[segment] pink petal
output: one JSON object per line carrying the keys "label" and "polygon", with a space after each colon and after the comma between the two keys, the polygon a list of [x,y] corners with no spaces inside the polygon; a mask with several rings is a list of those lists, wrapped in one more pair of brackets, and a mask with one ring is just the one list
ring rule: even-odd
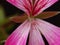
{"label": "pink petal", "polygon": [[[26,21],[18,27],[8,38],[5,43],[5,45],[26,45],[26,42],[30,28],[30,24],[31,25],[28,21]],[[27,27],[28,27],[28,28],[27,29]]]}
{"label": "pink petal", "polygon": [[36,6],[34,11],[33,15],[38,15],[39,14],[52,5],[59,0],[39,0],[39,1]]}
{"label": "pink petal", "polygon": [[[9,2],[18,8],[22,10],[26,13],[28,14],[26,15],[30,15],[28,16],[33,15],[34,16],[35,14],[35,16],[39,14],[47,8],[54,4],[54,3],[58,1],[58,0],[7,0]],[[34,5],[33,2],[33,1],[34,1]]]}
{"label": "pink petal", "polygon": [[44,21],[39,19],[35,19],[37,20],[37,24],[39,24],[37,26],[45,37],[49,44],[50,45],[60,45],[60,28],[56,26],[54,26],[54,25]]}
{"label": "pink petal", "polygon": [[31,0],[6,0],[18,8],[22,10],[28,14],[29,16],[30,14],[31,8],[30,4]]}
{"label": "pink petal", "polygon": [[38,27],[37,29],[35,25],[33,25],[30,31],[29,41],[28,45],[45,45],[40,32],[39,33]]}

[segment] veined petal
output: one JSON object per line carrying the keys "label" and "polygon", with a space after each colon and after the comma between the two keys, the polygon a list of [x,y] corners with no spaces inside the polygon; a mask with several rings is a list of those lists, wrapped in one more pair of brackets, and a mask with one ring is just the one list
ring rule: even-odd
{"label": "veined petal", "polygon": [[8,2],[12,4],[18,8],[22,10],[29,15],[30,15],[31,7],[31,3],[30,5],[31,0],[7,0]]}
{"label": "veined petal", "polygon": [[49,0],[38,0],[34,6],[35,10],[34,8],[33,16],[34,15],[39,12],[39,10],[45,6],[48,1]]}
{"label": "veined petal", "polygon": [[[26,45],[26,42],[30,28],[30,24],[31,25],[28,21],[26,21],[18,27],[8,38],[5,43],[5,45]],[[28,27],[28,28],[27,29],[27,27]]]}
{"label": "veined petal", "polygon": [[60,45],[60,28],[56,26],[54,26],[54,25],[44,21],[39,19],[35,19],[37,20],[37,24],[39,24],[37,26],[42,33],[45,37],[49,44],[50,45]]}
{"label": "veined petal", "polygon": [[35,16],[39,14],[47,8],[54,4],[54,3],[58,1],[59,0],[6,0],[18,8],[22,10],[28,15],[30,16],[31,15]]}
{"label": "veined petal", "polygon": [[38,15],[39,14],[52,5],[59,0],[38,0],[38,4],[37,2],[36,4],[33,15]]}
{"label": "veined petal", "polygon": [[32,26],[31,31],[30,29],[29,41],[28,45],[45,45],[40,32],[39,32],[38,28],[35,27],[37,26]]}

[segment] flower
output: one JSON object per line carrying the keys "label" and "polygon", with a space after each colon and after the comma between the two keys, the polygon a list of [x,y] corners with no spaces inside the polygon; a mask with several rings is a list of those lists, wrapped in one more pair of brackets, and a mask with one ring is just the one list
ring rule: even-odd
{"label": "flower", "polygon": [[33,17],[38,15],[44,10],[54,4],[54,3],[58,1],[59,0],[6,0],[15,6],[22,10],[28,15],[28,19],[18,27],[17,28],[8,38],[5,43],[5,45],[26,45],[28,36],[29,36],[28,45],[45,45],[43,38],[41,35],[41,34],[45,37],[49,44],[50,45],[60,45],[60,28],[43,20],[42,19],[34,18]]}
{"label": "flower", "polygon": [[26,13],[28,14],[26,15],[30,15],[30,14],[35,16],[39,14],[47,8],[54,4],[54,3],[58,1],[59,0],[6,0],[18,8],[22,10]]}

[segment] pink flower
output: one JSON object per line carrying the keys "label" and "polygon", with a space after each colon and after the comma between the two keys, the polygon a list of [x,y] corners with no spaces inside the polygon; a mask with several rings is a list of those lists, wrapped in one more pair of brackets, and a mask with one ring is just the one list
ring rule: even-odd
{"label": "pink flower", "polygon": [[54,3],[58,1],[59,0],[6,0],[18,8],[22,10],[26,13],[28,14],[26,15],[30,15],[28,16],[33,15],[35,16],[39,14],[47,8],[54,4]]}
{"label": "pink flower", "polygon": [[5,43],[5,45],[26,45],[28,36],[29,36],[29,38],[28,45],[45,45],[43,38],[41,35],[41,34],[45,37],[49,44],[50,45],[60,45],[60,28],[54,25],[42,20],[42,19],[33,18],[33,17],[38,15],[44,10],[52,5],[56,2],[58,1],[56,0],[6,0],[15,6],[22,10],[28,15],[28,19],[15,30],[8,38]]}

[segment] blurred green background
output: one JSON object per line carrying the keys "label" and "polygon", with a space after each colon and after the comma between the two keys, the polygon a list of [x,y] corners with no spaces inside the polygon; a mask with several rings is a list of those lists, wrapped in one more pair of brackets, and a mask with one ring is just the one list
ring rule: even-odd
{"label": "blurred green background", "polygon": [[[14,6],[7,2],[5,1],[7,0],[0,0],[0,45],[4,45],[4,43],[7,37],[20,25],[20,23],[16,23],[11,21],[10,18],[11,17],[16,15],[20,15],[21,13],[21,16],[24,12],[20,10]],[[59,13],[58,15],[48,19],[44,19],[47,21],[54,24],[55,25],[59,26],[60,28],[60,22],[59,21],[60,17]],[[58,1],[57,3],[46,10],[44,11],[60,11],[59,3],[60,4]]]}
{"label": "blurred green background", "polygon": [[0,45],[4,45],[4,43],[7,37],[17,28],[20,23],[19,24],[11,21],[10,18],[11,17],[17,15],[23,14],[24,12],[18,9],[12,5],[7,2],[5,1],[7,0],[0,0]]}

